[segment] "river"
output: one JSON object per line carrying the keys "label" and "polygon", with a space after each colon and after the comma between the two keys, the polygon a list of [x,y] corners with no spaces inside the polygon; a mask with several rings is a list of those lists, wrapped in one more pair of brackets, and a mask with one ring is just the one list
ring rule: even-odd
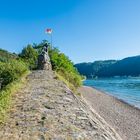
{"label": "river", "polygon": [[117,77],[119,78],[101,78],[94,80],[88,80],[88,79],[84,81],[84,85],[93,87],[97,89],[120,99],[136,107],[140,108],[140,77],[135,77],[123,78]]}

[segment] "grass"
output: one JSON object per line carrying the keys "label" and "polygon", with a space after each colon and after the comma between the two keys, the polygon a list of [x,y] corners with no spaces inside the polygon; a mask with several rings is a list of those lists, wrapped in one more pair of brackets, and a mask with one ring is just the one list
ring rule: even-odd
{"label": "grass", "polygon": [[69,82],[62,76],[58,73],[56,71],[55,74],[59,80],[64,82],[67,86],[68,87],[73,91],[74,91],[77,89],[73,86],[75,85],[73,85]]}
{"label": "grass", "polygon": [[24,85],[26,81],[26,77],[29,73],[29,71],[25,73],[22,75],[22,77],[15,81],[7,85],[4,89],[0,91],[0,123],[3,123],[5,120],[7,116],[7,113],[11,107],[12,101],[12,96]]}
{"label": "grass", "polygon": [[59,74],[60,73],[55,72],[56,77],[61,81],[63,81],[67,86],[70,90],[72,90],[73,93],[79,96],[81,96],[81,93],[77,92],[77,88],[72,84],[65,79],[64,77]]}

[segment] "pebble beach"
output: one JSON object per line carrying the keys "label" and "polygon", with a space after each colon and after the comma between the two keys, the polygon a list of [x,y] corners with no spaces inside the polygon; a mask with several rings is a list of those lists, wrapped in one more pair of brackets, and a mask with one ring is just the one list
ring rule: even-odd
{"label": "pebble beach", "polygon": [[140,140],[140,109],[134,107],[116,98],[105,93],[90,87],[84,86],[80,88],[78,92],[79,92],[83,95],[82,96],[90,105],[101,117],[103,117],[106,122],[115,129],[116,132],[121,136],[123,140]]}

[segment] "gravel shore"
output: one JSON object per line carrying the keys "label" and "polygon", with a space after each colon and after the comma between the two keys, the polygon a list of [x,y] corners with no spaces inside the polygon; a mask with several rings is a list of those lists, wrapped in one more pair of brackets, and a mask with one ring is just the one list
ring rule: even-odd
{"label": "gravel shore", "polygon": [[83,97],[92,107],[100,116],[104,118],[107,123],[115,129],[117,133],[121,136],[123,140],[140,140],[140,110],[120,100],[119,100],[112,96],[108,95],[93,88],[85,86],[84,86],[79,89],[79,91]]}

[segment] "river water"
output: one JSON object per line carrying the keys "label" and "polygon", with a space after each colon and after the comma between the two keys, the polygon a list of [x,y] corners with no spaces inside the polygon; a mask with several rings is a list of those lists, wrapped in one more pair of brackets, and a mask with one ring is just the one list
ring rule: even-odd
{"label": "river water", "polygon": [[129,77],[131,78],[102,78],[95,80],[86,80],[84,81],[84,85],[93,87],[102,91],[106,92],[106,93],[116,97],[119,99],[120,99],[136,107],[140,108],[140,77],[134,77],[136,78]]}

